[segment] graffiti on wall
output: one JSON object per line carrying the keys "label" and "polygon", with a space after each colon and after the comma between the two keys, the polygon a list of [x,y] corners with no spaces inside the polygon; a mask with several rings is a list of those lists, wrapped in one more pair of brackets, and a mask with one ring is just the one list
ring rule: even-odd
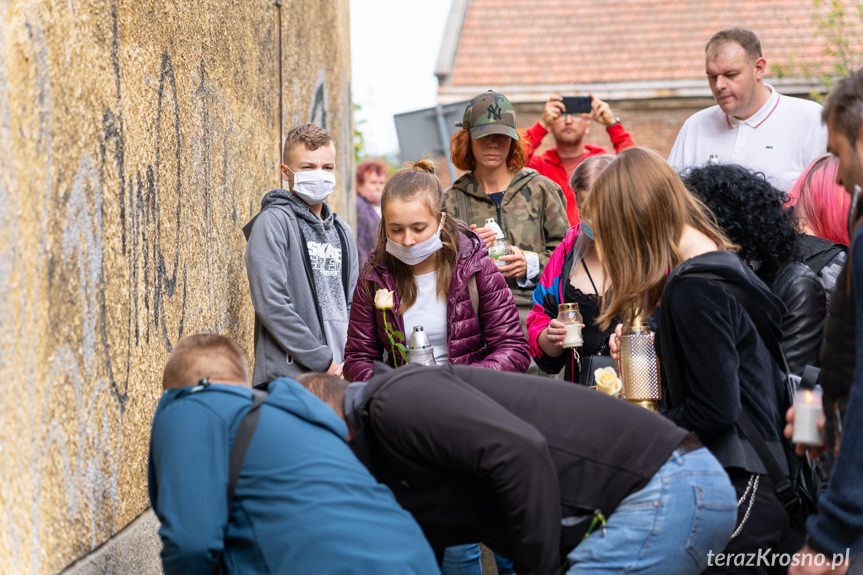
{"label": "graffiti on wall", "polygon": [[[160,369],[177,340],[189,333],[211,331],[229,334],[250,350],[253,319],[243,260],[242,225],[257,211],[261,195],[277,176],[279,160],[273,152],[278,132],[271,6],[231,7],[237,26],[224,41],[210,39],[215,32],[200,31],[206,16],[223,9],[222,4],[206,0],[183,18],[155,18],[170,7],[154,0],[105,9],[101,0],[71,1],[60,15],[41,3],[11,0],[0,5],[0,154],[12,160],[0,170],[0,573],[54,573],[99,546],[146,508],[146,459],[150,420],[159,396]],[[333,45],[291,63],[297,82],[285,108],[334,129],[337,142],[350,128],[350,106],[330,108],[327,78],[342,78],[348,65],[346,43],[333,59]],[[301,2],[296,9],[321,27],[331,26],[340,6]],[[340,177],[350,177],[350,158],[340,169]]]}

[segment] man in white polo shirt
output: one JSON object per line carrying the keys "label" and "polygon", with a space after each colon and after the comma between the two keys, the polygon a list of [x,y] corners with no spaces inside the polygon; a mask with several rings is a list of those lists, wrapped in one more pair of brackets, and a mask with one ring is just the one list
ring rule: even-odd
{"label": "man in white polo shirt", "polygon": [[821,105],[811,101],[782,95],[763,81],[766,64],[758,37],[751,31],[739,27],[715,33],[706,46],[706,74],[717,105],[700,111],[688,118],[679,133],[668,159],[669,163],[679,172],[687,168],[711,163],[735,163],[765,174],[774,187],[787,192],[808,164],[826,151],[826,129],[821,121]]}

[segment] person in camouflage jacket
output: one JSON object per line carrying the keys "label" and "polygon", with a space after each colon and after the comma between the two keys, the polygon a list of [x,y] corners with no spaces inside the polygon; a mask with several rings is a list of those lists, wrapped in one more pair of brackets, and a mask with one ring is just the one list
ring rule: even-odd
{"label": "person in camouflage jacket", "polygon": [[453,163],[467,173],[460,177],[446,193],[446,211],[474,229],[489,246],[494,242],[495,231],[485,227],[486,218],[493,218],[502,230],[512,253],[501,258],[507,265],[501,268],[518,306],[529,310],[532,300],[532,291],[553,250],[562,240],[569,228],[562,190],[558,184],[525,166],[526,157],[523,143],[515,129],[515,113],[509,101],[502,95],[489,91],[474,98],[466,109],[461,129],[454,135],[450,143]]}

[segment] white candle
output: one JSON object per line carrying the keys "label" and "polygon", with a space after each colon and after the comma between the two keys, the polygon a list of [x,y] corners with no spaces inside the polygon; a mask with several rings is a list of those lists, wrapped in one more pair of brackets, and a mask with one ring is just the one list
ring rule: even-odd
{"label": "white candle", "polygon": [[824,445],[823,438],[817,427],[817,423],[823,414],[821,392],[817,390],[805,389],[798,389],[795,394],[793,431],[792,442],[796,444],[814,446]]}
{"label": "white candle", "polygon": [[583,347],[582,327],[580,323],[565,324],[566,333],[563,342],[563,347],[566,348]]}

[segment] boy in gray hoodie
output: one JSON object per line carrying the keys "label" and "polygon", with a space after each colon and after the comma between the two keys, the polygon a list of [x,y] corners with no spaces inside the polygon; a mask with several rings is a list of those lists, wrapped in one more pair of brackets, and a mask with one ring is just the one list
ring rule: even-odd
{"label": "boy in gray hoodie", "polygon": [[290,188],[270,190],[263,198],[261,212],[244,227],[247,243],[245,258],[252,301],[256,312],[254,386],[258,387],[278,377],[292,377],[307,371],[322,371],[341,376],[343,357],[350,306],[358,274],[357,250],[349,226],[330,209],[324,200],[335,188],[335,148],[329,133],[314,124],[305,124],[291,129],[285,140],[281,173]]}

